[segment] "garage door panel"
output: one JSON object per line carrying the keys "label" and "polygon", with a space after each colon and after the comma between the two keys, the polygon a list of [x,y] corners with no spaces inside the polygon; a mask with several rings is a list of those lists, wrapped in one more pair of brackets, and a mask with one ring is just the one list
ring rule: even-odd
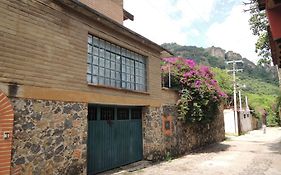
{"label": "garage door panel", "polygon": [[[93,174],[104,171],[127,164],[137,161],[142,159],[142,128],[141,119],[131,119],[131,111],[134,111],[130,108],[127,108],[129,112],[129,117],[127,120],[126,113],[126,109],[121,109],[122,116],[118,118],[117,116],[118,112],[118,107],[114,107],[114,120],[98,120],[101,119],[112,119],[110,112],[103,111],[104,107],[96,107],[95,106],[96,110],[88,110],[91,111],[101,111],[96,118],[97,120],[89,120],[88,127],[89,127],[88,140],[88,174]],[[98,116],[103,114],[108,116]]]}

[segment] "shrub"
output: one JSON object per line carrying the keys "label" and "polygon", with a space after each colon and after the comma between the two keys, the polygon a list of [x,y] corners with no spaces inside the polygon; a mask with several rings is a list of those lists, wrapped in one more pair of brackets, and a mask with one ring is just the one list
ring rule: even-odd
{"label": "shrub", "polygon": [[161,69],[163,74],[163,78],[167,80],[168,73],[170,70],[172,81],[177,83],[173,87],[178,89],[180,97],[177,103],[179,115],[179,118],[184,120],[188,122],[208,122],[212,120],[213,116],[215,116],[218,110],[219,105],[221,100],[227,96],[224,92],[222,92],[217,82],[214,78],[214,74],[210,71],[209,67],[201,65],[197,65],[193,60],[182,58],[164,58]]}

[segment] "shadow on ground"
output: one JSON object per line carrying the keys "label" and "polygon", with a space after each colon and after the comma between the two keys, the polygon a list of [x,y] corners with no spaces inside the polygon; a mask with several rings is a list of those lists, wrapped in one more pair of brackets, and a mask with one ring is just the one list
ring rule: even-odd
{"label": "shadow on ground", "polygon": [[207,146],[202,147],[191,152],[191,154],[209,153],[215,153],[225,151],[232,145],[230,145],[223,143],[215,143]]}
{"label": "shadow on ground", "polygon": [[277,142],[268,144],[266,144],[268,147],[271,152],[272,150],[272,153],[279,154],[281,154],[281,141]]}

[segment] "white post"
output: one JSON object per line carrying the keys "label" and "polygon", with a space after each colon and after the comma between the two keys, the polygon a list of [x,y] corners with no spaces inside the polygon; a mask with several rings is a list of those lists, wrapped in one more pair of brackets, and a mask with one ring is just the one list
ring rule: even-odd
{"label": "white post", "polygon": [[241,95],[241,91],[239,89],[239,107],[240,113],[243,109],[242,108],[242,102]]}
{"label": "white post", "polygon": [[171,75],[170,64],[169,62],[168,69],[169,72],[168,73],[168,87],[171,88]]}
{"label": "white post", "polygon": [[238,134],[239,134],[238,131],[238,120],[237,111],[237,107],[236,92],[236,86],[235,71],[236,71],[235,68],[235,64],[236,64],[234,60],[233,62],[233,78],[234,84],[233,82],[234,86],[234,93],[233,91],[234,95],[234,115],[235,133]]}
{"label": "white post", "polygon": [[248,99],[246,95],[245,97],[246,109],[247,112],[249,112]]}

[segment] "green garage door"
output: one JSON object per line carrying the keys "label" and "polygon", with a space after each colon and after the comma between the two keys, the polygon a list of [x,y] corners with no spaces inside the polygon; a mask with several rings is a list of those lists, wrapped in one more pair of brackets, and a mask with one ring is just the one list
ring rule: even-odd
{"label": "green garage door", "polygon": [[88,174],[94,174],[127,164],[137,161],[141,160],[143,155],[142,150],[142,130],[141,117],[142,115],[140,107],[99,106],[95,105],[89,105],[88,110],[88,147],[87,151],[88,161]]}

